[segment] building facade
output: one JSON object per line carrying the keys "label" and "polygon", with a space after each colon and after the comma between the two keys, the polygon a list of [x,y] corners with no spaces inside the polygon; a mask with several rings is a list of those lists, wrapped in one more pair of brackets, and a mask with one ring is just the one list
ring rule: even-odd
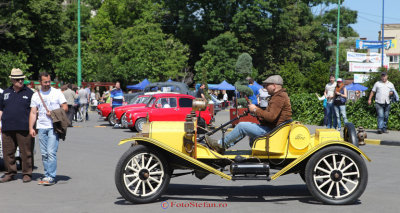
{"label": "building facade", "polygon": [[[391,47],[390,49],[384,51],[384,52],[387,56],[389,59],[389,67],[391,68],[400,69],[399,67],[400,55],[400,24],[384,24],[384,40],[395,40],[396,44],[395,47]],[[381,31],[379,31],[379,40],[381,40]]]}

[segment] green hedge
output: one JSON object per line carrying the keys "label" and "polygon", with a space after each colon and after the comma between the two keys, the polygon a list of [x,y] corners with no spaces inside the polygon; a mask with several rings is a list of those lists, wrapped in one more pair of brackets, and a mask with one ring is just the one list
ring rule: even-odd
{"label": "green hedge", "polygon": [[[293,115],[293,119],[305,123],[305,124],[318,125],[323,126],[323,121],[324,115],[323,102],[318,100],[315,94],[301,93],[303,94],[294,94],[290,95],[291,102]],[[363,97],[355,102],[349,101],[346,105],[346,109],[348,121],[353,123],[356,127],[361,126],[365,128],[372,129],[377,129],[377,123],[376,112],[374,104],[368,105],[367,101],[367,97]],[[388,128],[395,130],[400,130],[400,103],[392,103],[391,106]]]}

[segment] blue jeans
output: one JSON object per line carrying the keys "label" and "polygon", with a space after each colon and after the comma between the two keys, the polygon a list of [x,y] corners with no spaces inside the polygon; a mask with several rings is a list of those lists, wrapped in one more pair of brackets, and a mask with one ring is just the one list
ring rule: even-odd
{"label": "blue jeans", "polygon": [[375,103],[375,106],[377,113],[378,129],[383,131],[386,130],[387,130],[388,119],[389,117],[390,108],[391,108],[390,104],[383,104]]}
{"label": "blue jeans", "polygon": [[46,129],[38,129],[38,136],[40,144],[40,147],[44,169],[44,176],[47,177],[55,178],[56,177],[57,165],[57,153],[59,141],[59,135],[55,132],[54,132],[53,128],[48,128]]}
{"label": "blue jeans", "polygon": [[[327,119],[327,128],[335,128],[336,130],[337,124],[336,116],[334,112],[334,107],[333,103],[327,103],[326,107]],[[333,126],[332,124],[333,122]]]}
{"label": "blue jeans", "polygon": [[[224,146],[226,149],[234,145],[241,140],[247,135],[250,137],[250,146],[251,146],[255,138],[257,137],[265,134],[272,130],[268,127],[259,125],[254,123],[248,122],[240,122],[233,130],[233,131],[228,134],[224,137]],[[221,141],[218,142],[221,144]]]}
{"label": "blue jeans", "polygon": [[334,108],[337,121],[337,127],[340,128],[341,128],[341,120],[340,113],[343,118],[344,123],[348,123],[348,122],[346,114],[346,105],[334,105]]}

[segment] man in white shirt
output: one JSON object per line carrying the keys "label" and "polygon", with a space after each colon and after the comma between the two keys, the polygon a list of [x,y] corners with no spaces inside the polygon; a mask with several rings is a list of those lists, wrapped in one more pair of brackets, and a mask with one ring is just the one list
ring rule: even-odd
{"label": "man in white shirt", "polygon": [[87,92],[87,90],[82,87],[83,88],[80,88],[78,92],[79,104],[79,110],[82,114],[82,119],[87,119],[86,113],[87,115],[87,106],[89,102],[89,96]]}
{"label": "man in white shirt", "polygon": [[[327,119],[327,128],[335,128],[336,130],[337,124],[335,117],[336,118],[334,111],[334,106],[333,104],[335,87],[336,87],[335,77],[334,75],[330,75],[330,82],[327,84],[326,85],[324,95],[326,97],[327,101],[326,109]],[[332,127],[332,123],[333,121],[333,125]]]}
{"label": "man in white shirt", "polygon": [[[31,105],[31,110],[29,120],[29,130],[32,137],[36,137],[36,133],[38,136],[44,169],[44,176],[38,184],[41,185],[52,185],[57,181],[55,180],[57,168],[57,154],[59,139],[59,134],[54,131],[52,120],[50,116],[50,111],[57,109],[61,107],[67,112],[68,108],[67,102],[61,90],[51,87],[51,78],[49,74],[45,72],[39,74],[39,81],[41,85],[41,90],[37,92],[32,96]],[[35,121],[38,134],[34,128]]]}
{"label": "man in white shirt", "polygon": [[378,133],[378,134],[387,133],[387,127],[390,109],[390,97],[395,89],[394,85],[389,80],[388,82],[388,77],[386,72],[382,72],[381,75],[381,81],[379,81],[375,83],[371,92],[368,100],[368,104],[371,105],[372,101],[372,98],[376,93],[375,98],[375,106],[377,111]]}

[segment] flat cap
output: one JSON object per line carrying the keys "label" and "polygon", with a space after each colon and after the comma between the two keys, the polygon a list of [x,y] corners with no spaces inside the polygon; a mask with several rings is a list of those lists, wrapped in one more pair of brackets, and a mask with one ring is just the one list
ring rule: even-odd
{"label": "flat cap", "polygon": [[274,84],[283,85],[283,80],[281,76],[279,75],[273,75],[267,78],[267,79],[263,81],[263,84]]}

